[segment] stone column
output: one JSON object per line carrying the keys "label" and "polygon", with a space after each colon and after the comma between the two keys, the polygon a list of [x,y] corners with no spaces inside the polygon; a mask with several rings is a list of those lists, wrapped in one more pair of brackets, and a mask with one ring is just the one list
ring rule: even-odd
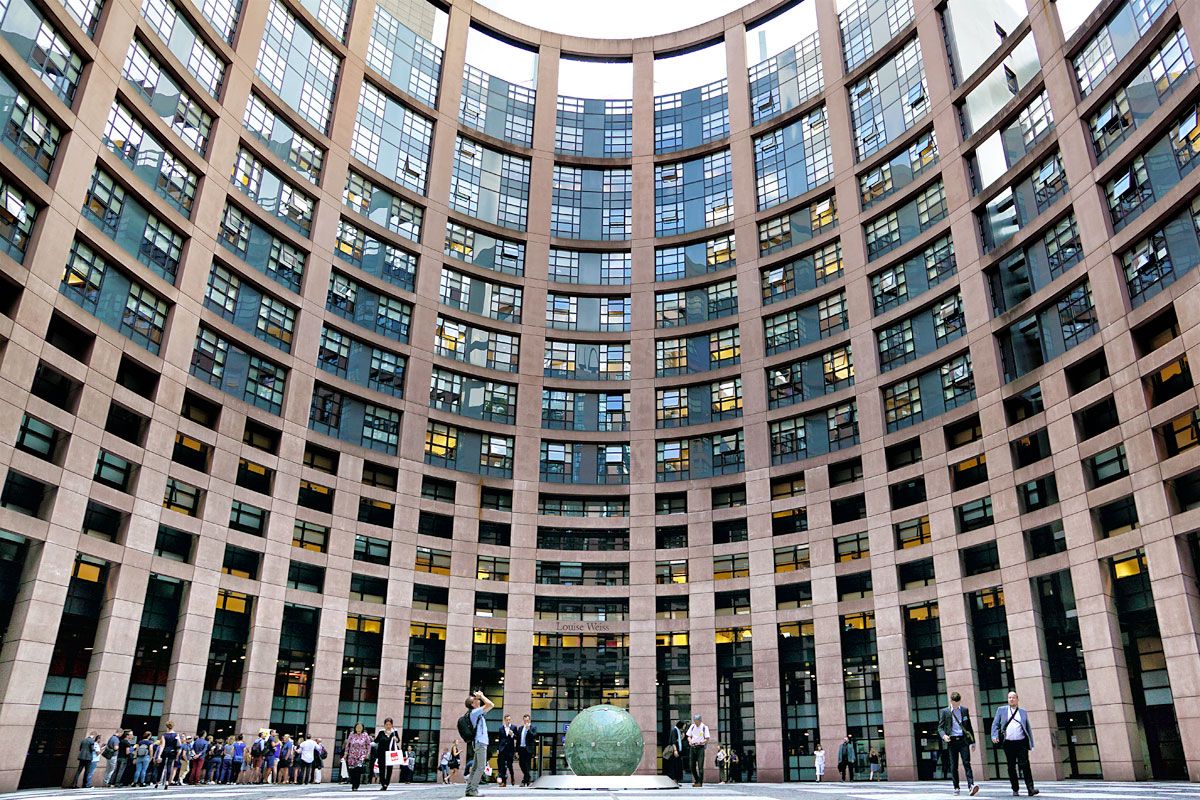
{"label": "stone column", "polygon": [[1122,643],[1122,637],[1112,595],[1112,578],[1105,573],[1106,563],[1096,560],[1093,556],[1072,566],[1071,575],[1075,590],[1080,630],[1096,732],[1105,778],[1109,780],[1140,780],[1146,777],[1142,738],[1138,725]]}
{"label": "stone column", "polygon": [[1147,545],[1146,553],[1160,631],[1167,662],[1167,667],[1176,717],[1183,744],[1189,779],[1193,781],[1200,780],[1200,579],[1196,573],[1200,565],[1192,563],[1184,537],[1171,536]]}
{"label": "stone column", "polygon": [[[119,567],[111,567],[105,602],[102,608],[86,685],[73,741],[77,742],[94,729],[106,740],[121,724],[127,696],[150,573],[146,568],[126,562]],[[94,786],[103,780],[106,764],[102,758],[93,781]]]}
{"label": "stone column", "polygon": [[[0,652],[0,737],[10,745],[0,750],[0,792],[15,791],[18,785],[45,685],[47,667],[52,657],[75,557],[74,549],[50,542],[40,544],[31,542],[3,648]],[[74,756],[67,763],[74,768]]]}
{"label": "stone column", "polygon": [[[163,705],[165,718],[172,719],[180,731],[196,731],[200,713],[213,627],[219,573],[198,569],[194,574],[195,580],[188,584],[181,606],[181,619],[176,634]],[[200,546],[208,548],[210,540],[201,539]],[[140,736],[142,731],[135,731],[135,736]],[[211,540],[213,546],[220,543]]]}

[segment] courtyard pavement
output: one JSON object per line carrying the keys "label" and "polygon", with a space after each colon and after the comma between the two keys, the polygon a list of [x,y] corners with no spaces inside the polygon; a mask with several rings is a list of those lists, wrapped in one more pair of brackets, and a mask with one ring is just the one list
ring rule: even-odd
{"label": "courtyard pavement", "polygon": [[[648,800],[821,800],[931,800],[954,797],[949,782],[881,783],[857,782],[852,784],[819,783],[707,785],[699,790],[685,785],[681,790],[616,792],[606,791],[550,791],[484,786],[481,795],[498,800]],[[223,786],[173,787],[166,791],[154,789],[122,790],[93,789],[87,790],[30,790],[0,795],[0,800],[39,800],[43,798],[71,798],[75,800],[132,800],[150,797],[166,797],[172,800],[325,800],[379,796],[379,786],[365,786],[353,795],[348,784],[323,784],[314,786]],[[1058,782],[1038,784],[1041,799],[1052,800],[1200,800],[1200,783],[1177,783]],[[393,785],[385,796],[402,800],[453,800],[463,795],[464,785],[444,786],[436,784]],[[1011,798],[1008,782],[994,780],[982,784],[978,798]]]}

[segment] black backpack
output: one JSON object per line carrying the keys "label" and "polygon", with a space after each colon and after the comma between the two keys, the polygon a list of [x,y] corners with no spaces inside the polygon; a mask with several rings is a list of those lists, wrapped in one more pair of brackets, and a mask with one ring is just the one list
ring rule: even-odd
{"label": "black backpack", "polygon": [[261,757],[263,754],[263,748],[261,740],[256,740],[251,747],[251,757]]}
{"label": "black backpack", "polygon": [[471,713],[469,710],[457,720],[457,730],[459,735],[469,747],[474,742],[476,734],[476,726],[471,719]]}

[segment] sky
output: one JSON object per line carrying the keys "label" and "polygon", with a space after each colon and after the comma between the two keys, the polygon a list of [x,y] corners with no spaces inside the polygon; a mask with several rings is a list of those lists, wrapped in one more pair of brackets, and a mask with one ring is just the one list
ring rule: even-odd
{"label": "sky", "polygon": [[[601,38],[639,37],[683,29],[719,17],[745,4],[746,0],[480,0],[484,4],[503,15],[545,30]],[[632,71],[630,65],[574,61],[568,54],[560,65],[559,94],[572,97],[623,99],[632,98]],[[726,77],[725,52],[721,42],[695,52],[657,60],[654,69],[654,91],[656,95],[682,91]],[[807,0],[747,32],[747,55],[752,65],[791,46],[815,31],[814,1]],[[512,82],[532,88],[537,68],[535,55],[514,48],[473,30],[468,45],[467,62]]]}
{"label": "sky", "polygon": [[747,0],[479,0],[483,5],[515,20],[549,31],[598,38],[634,38],[681,30],[723,15],[744,5]]}

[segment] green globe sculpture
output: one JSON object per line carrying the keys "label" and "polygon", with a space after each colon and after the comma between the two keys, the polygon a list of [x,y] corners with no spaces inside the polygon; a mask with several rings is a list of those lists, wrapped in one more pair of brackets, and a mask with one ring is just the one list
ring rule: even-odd
{"label": "green globe sculpture", "polygon": [[569,725],[565,740],[565,753],[568,764],[577,776],[630,776],[637,768],[644,753],[644,738],[634,718],[624,709],[607,704],[592,706],[579,713]]}

